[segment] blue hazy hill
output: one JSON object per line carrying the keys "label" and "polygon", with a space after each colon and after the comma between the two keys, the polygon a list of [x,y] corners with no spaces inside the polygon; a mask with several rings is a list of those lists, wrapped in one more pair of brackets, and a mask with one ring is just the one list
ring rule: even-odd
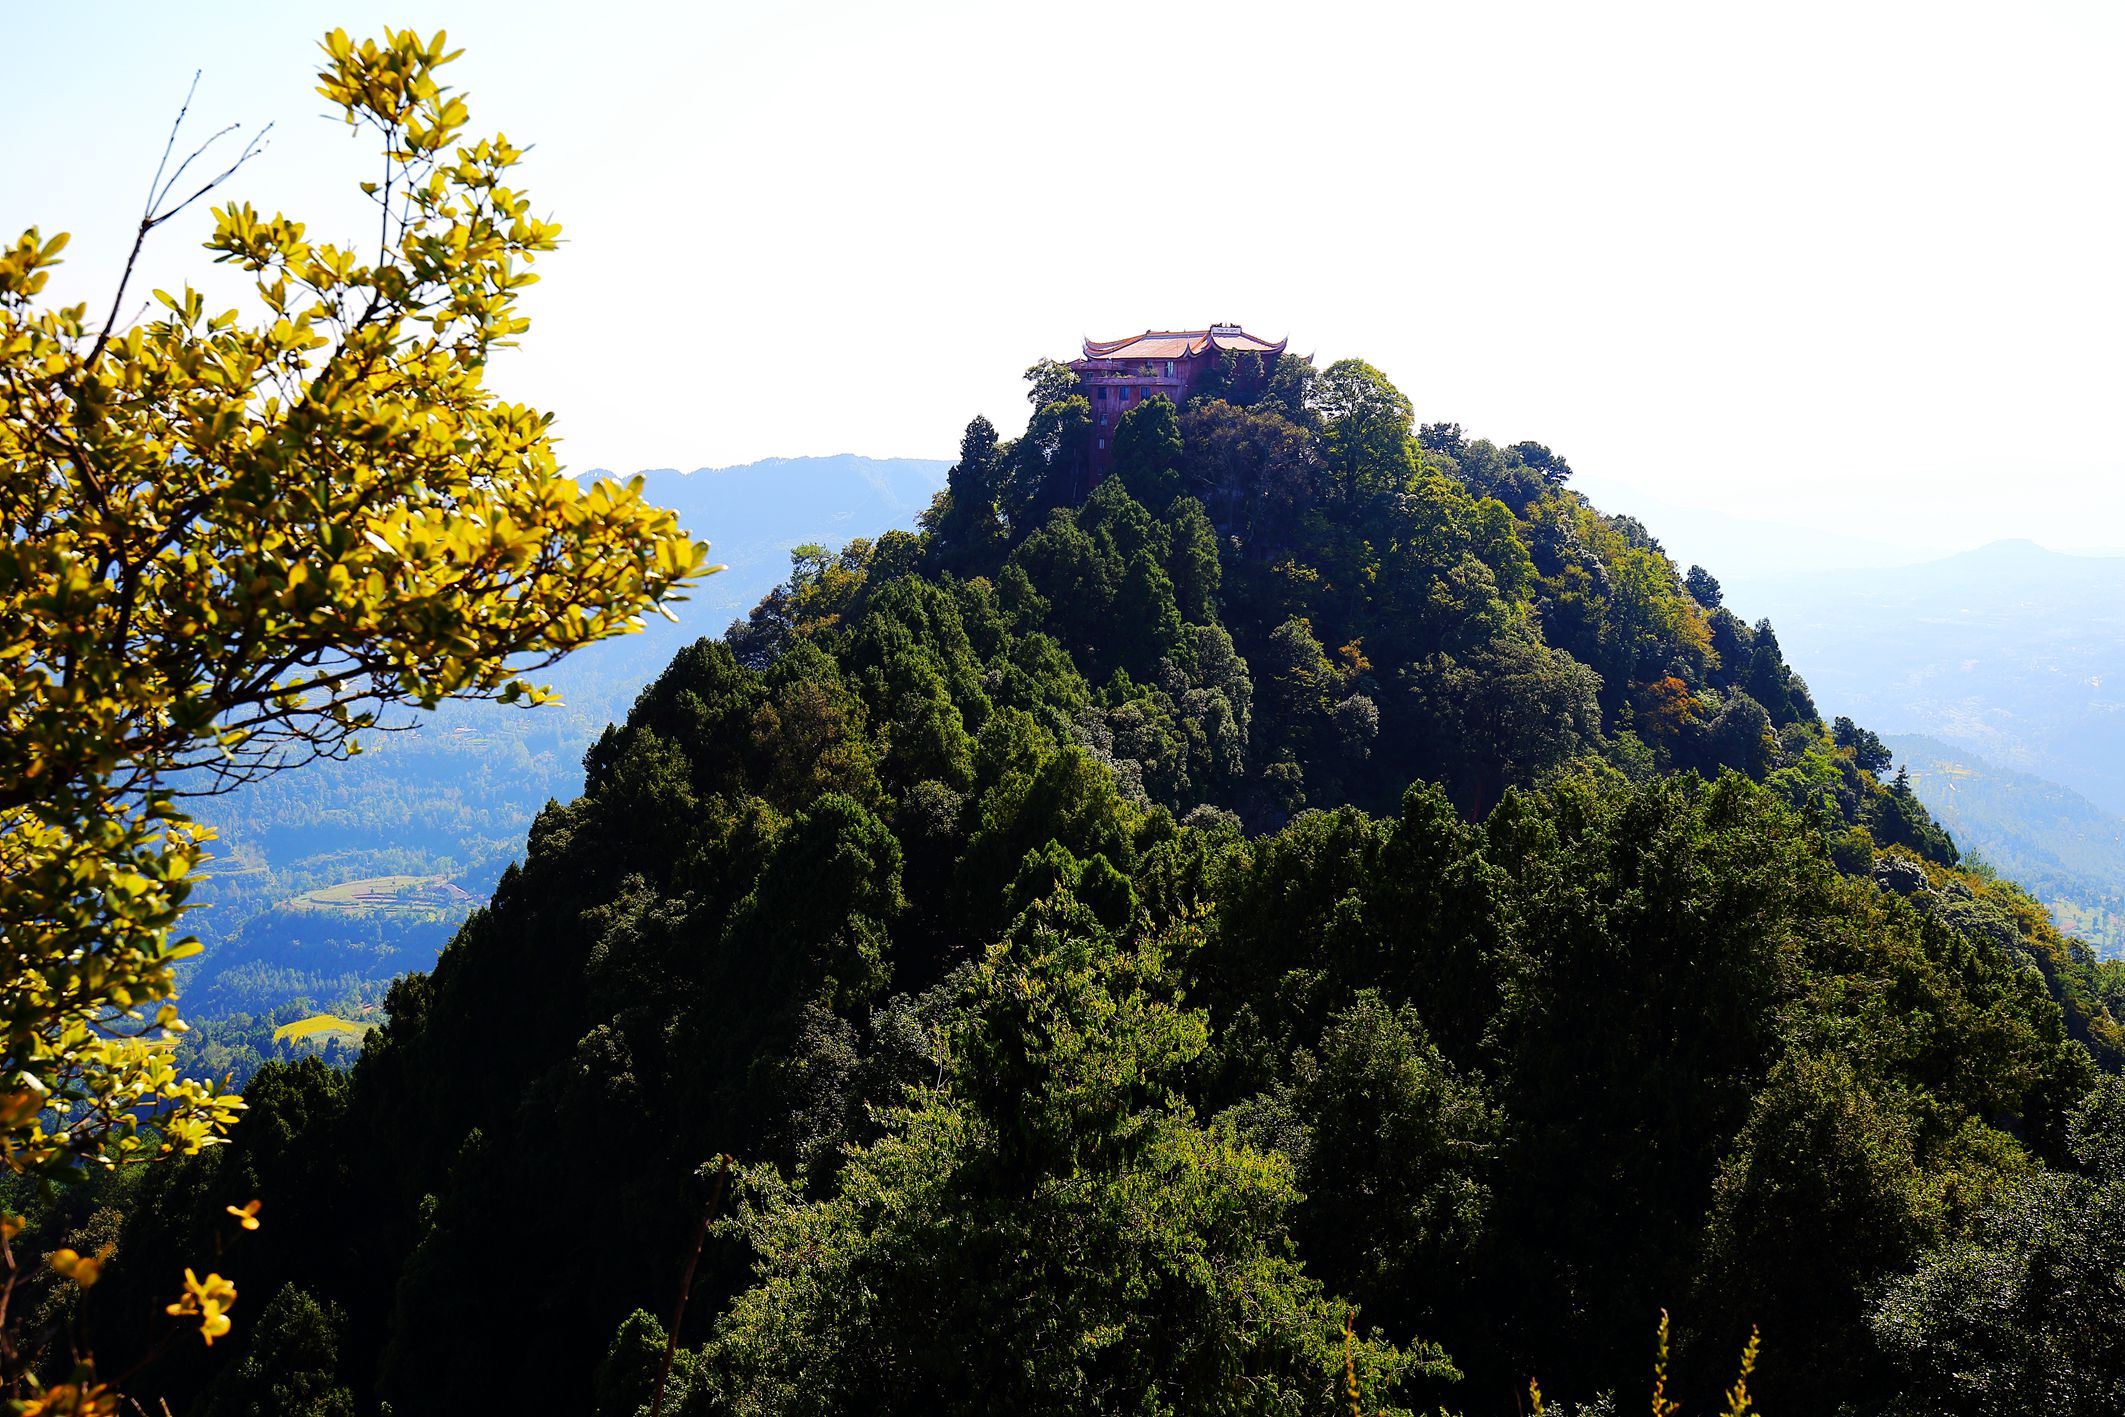
{"label": "blue hazy hill", "polygon": [[1728,581],[1727,602],[1739,615],[1772,618],[1788,660],[1801,670],[1825,716],[1844,714],[1883,734],[1922,734],[1977,754],[1999,766],[2066,785],[2112,814],[2125,815],[2125,557],[2067,555],[2024,541],[2007,541],[1917,565]]}
{"label": "blue hazy hill", "polygon": [[[687,602],[674,607],[679,624],[649,615],[644,632],[588,647],[547,676],[564,695],[612,719],[623,715],[634,694],[666,665],[678,648],[702,636],[718,636],[788,575],[790,548],[813,541],[837,549],[855,537],[873,537],[889,529],[909,529],[943,484],[948,462],[918,459],[881,459],[846,455],[768,459],[737,466],[680,472],[664,468],[643,473],[648,500],[676,511],[682,526],[711,545],[711,558],[727,567],[695,588]],[[584,476],[609,476],[600,469]]]}

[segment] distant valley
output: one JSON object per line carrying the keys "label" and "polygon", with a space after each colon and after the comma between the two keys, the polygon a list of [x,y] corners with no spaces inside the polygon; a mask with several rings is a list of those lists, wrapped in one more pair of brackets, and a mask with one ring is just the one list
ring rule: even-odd
{"label": "distant valley", "polygon": [[1947,827],[1966,856],[1974,854],[2000,874],[2024,886],[2050,909],[2062,930],[2078,936],[2109,958],[2125,955],[2125,817],[2106,812],[2081,795],[2042,778],[1993,765],[1975,754],[1924,735],[1889,735],[1885,740],[1905,768],[1921,801]]}
{"label": "distant valley", "polygon": [[1771,617],[1787,656],[1800,668],[1825,714],[1846,714],[1881,733],[1922,733],[1980,754],[1990,762],[2071,787],[2110,813],[2125,815],[2125,557],[2064,555],[2018,540],[1911,566],[1728,581],[1728,603],[1746,618]]}
{"label": "distant valley", "polygon": [[1787,657],[1801,669],[1824,716],[1846,715],[1884,735],[1910,773],[1917,795],[1963,846],[2043,899],[2064,928],[2114,958],[2125,950],[2116,911],[2125,894],[2125,557],[2069,555],[2022,541],[2007,541],[1915,565],[1726,578],[1728,604],[1747,618],[1770,617]]}

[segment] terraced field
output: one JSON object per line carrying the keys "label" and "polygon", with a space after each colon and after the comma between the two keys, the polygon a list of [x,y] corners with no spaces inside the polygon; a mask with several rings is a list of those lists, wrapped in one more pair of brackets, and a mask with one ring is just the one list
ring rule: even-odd
{"label": "terraced field", "polygon": [[374,912],[431,914],[436,912],[463,911],[482,903],[482,899],[440,876],[381,875],[310,890],[285,902],[290,909],[344,913]]}
{"label": "terraced field", "polygon": [[345,1047],[358,1048],[365,1036],[375,1025],[369,1023],[352,1021],[328,1014],[318,1014],[276,1028],[273,1036],[276,1042],[307,1041],[322,1047],[336,1037]]}

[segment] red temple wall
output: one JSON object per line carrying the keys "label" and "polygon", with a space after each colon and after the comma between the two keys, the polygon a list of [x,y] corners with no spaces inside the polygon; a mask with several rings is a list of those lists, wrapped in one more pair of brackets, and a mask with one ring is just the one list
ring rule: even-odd
{"label": "red temple wall", "polygon": [[1114,438],[1122,416],[1150,398],[1163,394],[1177,406],[1185,405],[1195,383],[1216,355],[1213,350],[1200,355],[1172,360],[1079,361],[1098,365],[1119,364],[1119,369],[1092,368],[1079,370],[1079,379],[1092,410],[1094,422],[1092,469],[1096,481],[1111,469]]}

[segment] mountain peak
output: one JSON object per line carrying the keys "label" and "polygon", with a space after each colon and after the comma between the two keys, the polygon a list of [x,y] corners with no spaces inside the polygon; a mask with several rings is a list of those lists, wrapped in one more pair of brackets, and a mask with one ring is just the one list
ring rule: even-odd
{"label": "mountain peak", "polygon": [[2028,538],[2004,538],[1983,545],[1960,555],[1964,557],[2004,560],[2012,559],[2025,560],[2048,558],[2059,554]]}

